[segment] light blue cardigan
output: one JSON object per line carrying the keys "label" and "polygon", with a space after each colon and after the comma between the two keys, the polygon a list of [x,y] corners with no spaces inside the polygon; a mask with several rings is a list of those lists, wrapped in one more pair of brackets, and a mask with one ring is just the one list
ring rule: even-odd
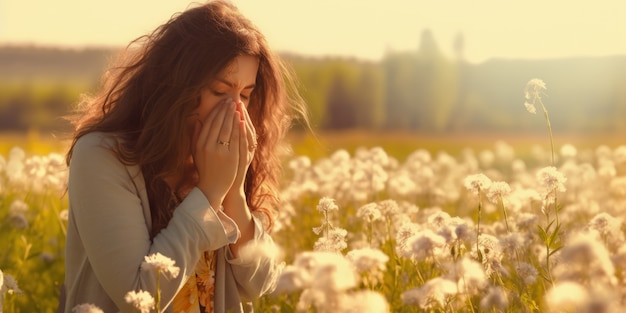
{"label": "light blue cardigan", "polygon": [[[217,264],[215,280],[215,312],[249,312],[252,307],[249,301],[270,291],[277,273],[276,261],[273,256],[259,255],[248,259],[234,258],[228,246],[237,240],[239,230],[233,220],[221,211],[213,210],[203,193],[195,187],[176,209],[167,227],[150,241],[151,217],[144,179],[138,166],[128,166],[120,162],[111,149],[117,144],[114,136],[103,133],[90,133],[80,138],[75,145],[70,165],[68,189],[69,197],[69,215],[66,248],[66,291],[65,312],[70,313],[72,308],[78,304],[89,303],[96,305],[105,312],[133,312],[133,308],[125,302],[124,297],[129,290],[148,290],[153,296],[156,289],[155,273],[139,269],[145,256],[158,252],[174,260],[180,271],[179,276],[171,281],[161,278],[161,306],[170,312],[172,300],[190,275],[194,275],[194,269],[203,251],[217,250]],[[255,242],[272,243],[271,237],[265,232],[259,219],[255,218]]]}

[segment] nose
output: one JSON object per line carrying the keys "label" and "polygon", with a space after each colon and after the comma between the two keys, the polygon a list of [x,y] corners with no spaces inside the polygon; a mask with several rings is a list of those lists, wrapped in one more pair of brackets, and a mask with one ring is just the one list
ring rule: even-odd
{"label": "nose", "polygon": [[227,95],[227,97],[231,99],[235,102],[238,103],[236,102],[242,101],[240,94],[237,92],[229,92]]}

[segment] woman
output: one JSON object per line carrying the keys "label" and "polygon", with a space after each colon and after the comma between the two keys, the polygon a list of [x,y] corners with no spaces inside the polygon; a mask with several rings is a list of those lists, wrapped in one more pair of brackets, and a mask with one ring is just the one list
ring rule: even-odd
{"label": "woman", "polygon": [[275,275],[275,261],[272,256],[238,254],[243,245],[273,242],[267,232],[272,223],[272,207],[277,204],[279,165],[276,149],[290,122],[288,103],[302,107],[297,95],[288,96],[290,77],[280,62],[270,51],[262,34],[229,2],[213,1],[179,14],[147,36],[141,37],[129,45],[126,54],[105,74],[104,89],[88,101],[74,121],[76,129],[67,157],[70,173],[68,189],[70,206],[66,250],[66,292],[65,311],[70,312],[76,305],[88,303],[98,306],[105,312],[129,312],[134,309],[123,299],[129,291],[147,291],[154,295],[157,289],[155,273],[140,269],[145,257],[157,253],[174,260],[181,273],[176,278],[160,280],[161,306],[169,312],[243,312],[247,302],[267,292]]}

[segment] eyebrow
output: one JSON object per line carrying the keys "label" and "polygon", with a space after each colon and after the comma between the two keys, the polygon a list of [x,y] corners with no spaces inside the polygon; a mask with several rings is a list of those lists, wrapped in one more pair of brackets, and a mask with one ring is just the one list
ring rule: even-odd
{"label": "eyebrow", "polygon": [[[220,78],[217,78],[217,82],[218,81],[229,86],[229,87],[234,88],[236,87],[234,83],[228,81]],[[255,88],[256,85],[255,84],[251,84],[246,86],[242,89],[251,89]]]}

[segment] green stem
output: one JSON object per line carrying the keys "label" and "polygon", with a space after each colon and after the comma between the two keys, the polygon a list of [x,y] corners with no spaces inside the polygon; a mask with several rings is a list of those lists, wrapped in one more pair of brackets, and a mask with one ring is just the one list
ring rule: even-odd
{"label": "green stem", "polygon": [[539,99],[539,103],[541,104],[547,124],[551,146],[551,163],[553,167],[555,164],[555,153],[554,149],[553,136],[550,122],[548,112],[540,98]]}
{"label": "green stem", "polygon": [[161,311],[160,302],[161,298],[160,281],[160,270],[157,270],[156,284],[155,303],[155,309],[157,313],[160,313]]}
{"label": "green stem", "polygon": [[478,190],[478,211],[477,224],[476,243],[477,255],[479,259],[479,260],[482,264],[483,259],[481,251],[480,253],[479,244],[480,226],[481,216],[482,206],[480,192],[480,187]]}

